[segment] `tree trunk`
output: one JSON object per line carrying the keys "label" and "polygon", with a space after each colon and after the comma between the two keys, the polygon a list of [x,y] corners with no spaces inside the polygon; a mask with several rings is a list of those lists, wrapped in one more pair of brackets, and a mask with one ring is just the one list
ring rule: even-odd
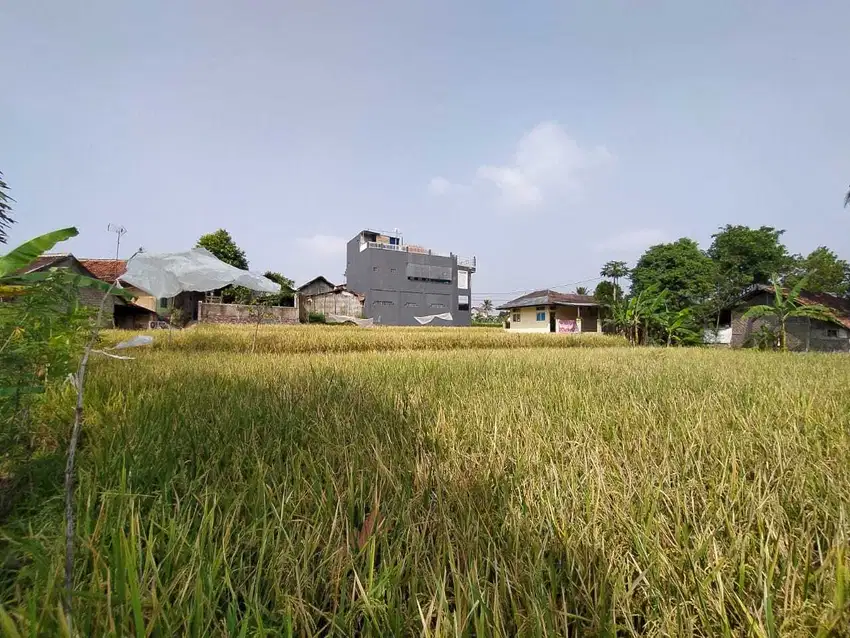
{"label": "tree trunk", "polygon": [[786,323],[784,318],[780,318],[780,326],[779,341],[780,351],[785,352],[787,351]]}

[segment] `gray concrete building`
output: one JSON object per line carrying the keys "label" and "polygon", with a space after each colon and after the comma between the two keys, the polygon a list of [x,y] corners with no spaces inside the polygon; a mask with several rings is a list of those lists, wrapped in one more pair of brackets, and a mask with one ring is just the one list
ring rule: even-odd
{"label": "gray concrete building", "polygon": [[[476,258],[461,258],[454,254],[440,254],[420,246],[405,244],[400,233],[363,230],[348,242],[346,276],[347,288],[365,297],[363,312],[365,317],[374,319],[375,323],[386,325],[418,326],[424,322],[436,326],[470,326],[471,322],[472,275],[476,269]],[[451,319],[427,318],[451,313]]]}

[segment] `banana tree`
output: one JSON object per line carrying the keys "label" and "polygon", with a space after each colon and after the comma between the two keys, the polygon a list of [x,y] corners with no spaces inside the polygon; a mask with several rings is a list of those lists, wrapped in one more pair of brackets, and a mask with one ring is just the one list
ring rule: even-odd
{"label": "banana tree", "polygon": [[[9,296],[23,293],[27,285],[45,281],[55,277],[58,271],[48,271],[25,273],[19,273],[43,254],[51,249],[58,243],[79,235],[75,226],[47,233],[32,239],[11,250],[5,255],[0,256],[0,295]],[[113,288],[110,284],[88,276],[64,270],[60,272],[63,284],[77,288],[84,287],[95,289],[105,293],[109,292],[128,298],[132,297],[122,288]]]}
{"label": "banana tree", "polygon": [[744,313],[743,318],[748,320],[769,317],[775,318],[779,328],[779,349],[787,352],[787,321],[792,318],[801,317],[825,321],[835,321],[836,317],[830,309],[820,304],[802,305],[799,299],[806,281],[804,276],[786,295],[777,275],[773,275],[771,281],[774,292],[773,305],[757,305],[750,308]]}

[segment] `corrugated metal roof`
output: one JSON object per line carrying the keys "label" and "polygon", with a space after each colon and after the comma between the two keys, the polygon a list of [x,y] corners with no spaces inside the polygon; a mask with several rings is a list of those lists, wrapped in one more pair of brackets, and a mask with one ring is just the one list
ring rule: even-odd
{"label": "corrugated metal roof", "polygon": [[553,305],[572,306],[598,306],[601,304],[591,295],[583,295],[568,293],[560,293],[556,291],[548,290],[538,290],[519,297],[498,307],[501,310],[521,307]]}

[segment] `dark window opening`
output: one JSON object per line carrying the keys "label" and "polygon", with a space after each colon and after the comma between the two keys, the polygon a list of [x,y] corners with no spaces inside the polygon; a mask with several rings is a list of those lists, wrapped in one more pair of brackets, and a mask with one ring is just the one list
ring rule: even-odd
{"label": "dark window opening", "polygon": [[838,331],[837,329],[827,329],[827,336],[830,337],[837,337],[839,336]]}

